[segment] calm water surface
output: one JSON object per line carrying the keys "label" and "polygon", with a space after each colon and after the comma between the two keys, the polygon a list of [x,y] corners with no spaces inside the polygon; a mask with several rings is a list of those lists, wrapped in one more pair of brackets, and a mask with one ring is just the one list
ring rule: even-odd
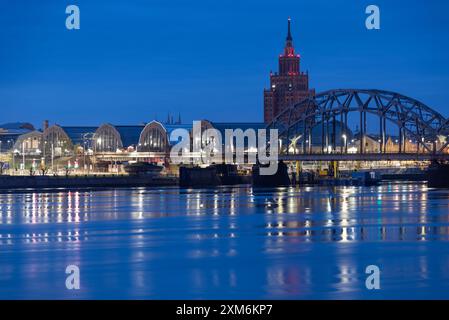
{"label": "calm water surface", "polygon": [[[229,187],[191,190],[174,188],[94,190],[37,192],[29,191],[0,194],[0,298],[17,299],[29,298],[48,299],[105,299],[109,298],[138,299],[310,299],[449,298],[449,190],[430,190],[423,184],[390,184],[372,188],[342,187],[333,188],[309,187],[259,190],[248,187]],[[370,291],[365,288],[365,267],[372,264],[381,268],[381,291]],[[66,265],[78,265],[81,272],[81,289],[77,291],[65,289]]]}

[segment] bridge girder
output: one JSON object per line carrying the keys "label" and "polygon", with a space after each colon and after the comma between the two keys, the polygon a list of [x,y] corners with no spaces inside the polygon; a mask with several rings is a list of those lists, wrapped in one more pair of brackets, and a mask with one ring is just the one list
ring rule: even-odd
{"label": "bridge girder", "polygon": [[[431,153],[437,154],[442,152],[449,145],[449,121],[439,113],[418,100],[397,93],[382,90],[350,89],[337,89],[323,92],[305,99],[280,113],[267,128],[272,129],[279,129],[279,138],[287,140],[285,145],[289,145],[289,140],[296,139],[300,136],[306,137],[320,122],[324,126],[325,121],[334,120],[340,117],[340,121],[347,127],[347,115],[354,112],[360,114],[360,153],[363,153],[364,146],[363,141],[366,130],[366,114],[371,114],[377,116],[380,122],[380,132],[382,152],[386,152],[385,148],[386,140],[386,122],[392,123],[398,127],[400,137],[405,144],[405,137],[414,139],[419,146]],[[443,136],[446,141],[437,149],[435,146],[438,139]],[[313,142],[309,141],[309,148]],[[289,147],[285,153],[289,153]]]}

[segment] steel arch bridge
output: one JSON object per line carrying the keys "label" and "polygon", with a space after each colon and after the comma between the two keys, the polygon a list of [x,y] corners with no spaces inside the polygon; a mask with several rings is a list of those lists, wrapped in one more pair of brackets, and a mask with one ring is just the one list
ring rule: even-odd
{"label": "steel arch bridge", "polygon": [[[382,159],[408,159],[447,158],[449,141],[449,120],[436,111],[421,102],[398,93],[380,90],[348,89],[337,89],[323,92],[305,99],[282,112],[268,125],[267,129],[278,129],[280,144],[280,157],[286,159],[305,159],[332,158],[369,160]],[[359,129],[355,137],[357,141],[348,148],[351,143],[348,137],[352,133],[348,126],[348,115],[356,123]],[[373,136],[373,130],[369,131],[368,126],[373,126],[372,117],[375,117],[374,123],[377,148],[375,152],[367,149],[367,139]],[[392,137],[394,137],[395,150],[392,150]],[[414,145],[413,152],[409,147],[410,143]],[[367,122],[367,114],[371,121]]]}

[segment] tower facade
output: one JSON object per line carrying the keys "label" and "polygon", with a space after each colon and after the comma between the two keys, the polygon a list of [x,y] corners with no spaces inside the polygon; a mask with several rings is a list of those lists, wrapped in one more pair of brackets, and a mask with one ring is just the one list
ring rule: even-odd
{"label": "tower facade", "polygon": [[288,22],[288,30],[284,52],[279,57],[279,73],[270,73],[270,88],[264,90],[264,119],[265,123],[269,123],[280,113],[291,105],[299,102],[308,96],[316,94],[314,90],[309,90],[309,80],[308,73],[300,72],[300,55],[295,53],[291,31],[291,20],[289,17]]}

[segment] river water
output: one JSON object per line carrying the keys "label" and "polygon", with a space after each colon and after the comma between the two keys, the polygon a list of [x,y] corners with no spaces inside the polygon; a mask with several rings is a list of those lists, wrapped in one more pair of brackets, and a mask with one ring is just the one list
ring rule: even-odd
{"label": "river water", "polygon": [[[386,184],[378,187],[310,187],[267,189],[254,189],[245,186],[207,189],[151,188],[88,190],[18,191],[0,193],[0,299],[358,299],[382,299],[449,298],[449,190],[430,190],[423,184]],[[365,285],[366,269],[371,264],[380,269],[380,290],[368,290]],[[66,289],[67,265],[76,265],[80,271],[80,290]]]}

